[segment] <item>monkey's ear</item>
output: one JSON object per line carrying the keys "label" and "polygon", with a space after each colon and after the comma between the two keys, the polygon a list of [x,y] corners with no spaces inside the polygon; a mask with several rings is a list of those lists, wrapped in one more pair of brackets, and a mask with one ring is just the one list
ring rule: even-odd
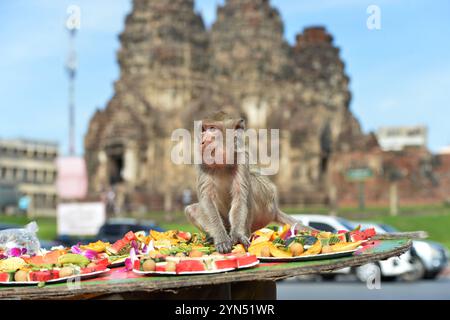
{"label": "monkey's ear", "polygon": [[245,121],[244,119],[240,119],[238,120],[237,121],[235,126],[235,130],[236,130],[240,129],[245,130]]}

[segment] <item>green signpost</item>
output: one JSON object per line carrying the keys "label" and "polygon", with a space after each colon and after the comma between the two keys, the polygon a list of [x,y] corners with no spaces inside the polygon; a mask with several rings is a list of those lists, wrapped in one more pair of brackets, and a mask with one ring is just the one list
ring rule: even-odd
{"label": "green signpost", "polygon": [[358,190],[359,208],[362,210],[366,209],[365,208],[365,181],[372,177],[373,177],[373,171],[369,168],[351,168],[346,171],[346,178],[350,181],[357,182],[358,184]]}

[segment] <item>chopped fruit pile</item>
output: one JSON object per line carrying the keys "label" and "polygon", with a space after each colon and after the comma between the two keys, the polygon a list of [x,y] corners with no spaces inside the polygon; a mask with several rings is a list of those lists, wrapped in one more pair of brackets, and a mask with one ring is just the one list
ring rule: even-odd
{"label": "chopped fruit pile", "polygon": [[320,232],[316,231],[310,232],[299,232],[289,225],[285,225],[277,230],[270,228],[264,228],[255,232],[252,237],[248,252],[262,258],[266,257],[287,258],[303,256],[308,256],[347,251],[358,248],[362,243],[375,235],[374,228],[361,231],[359,227],[351,231],[340,231],[336,234],[328,232]]}

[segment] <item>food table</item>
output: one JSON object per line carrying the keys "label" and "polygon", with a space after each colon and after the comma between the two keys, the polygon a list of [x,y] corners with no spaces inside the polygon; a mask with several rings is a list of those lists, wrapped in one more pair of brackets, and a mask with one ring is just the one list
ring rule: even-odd
{"label": "food table", "polygon": [[295,276],[331,272],[342,268],[357,266],[401,255],[411,247],[411,239],[392,239],[390,240],[376,240],[372,245],[366,246],[352,256],[333,259],[296,262],[261,263],[254,268],[216,274],[181,276],[139,276],[121,267],[112,269],[102,277],[78,282],[65,283],[46,285],[42,287],[33,286],[7,287],[0,287],[0,299],[159,299],[276,299],[275,281]]}

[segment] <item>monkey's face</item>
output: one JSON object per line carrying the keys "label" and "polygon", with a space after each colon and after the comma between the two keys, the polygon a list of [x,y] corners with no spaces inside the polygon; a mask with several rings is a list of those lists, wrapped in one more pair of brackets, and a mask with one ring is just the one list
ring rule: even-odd
{"label": "monkey's face", "polygon": [[230,120],[218,121],[214,121],[206,120],[202,121],[201,146],[202,161],[203,165],[212,168],[217,169],[232,165],[235,165],[236,161],[235,152],[236,154],[236,134],[239,130],[243,130],[245,126],[243,119],[228,119]]}

